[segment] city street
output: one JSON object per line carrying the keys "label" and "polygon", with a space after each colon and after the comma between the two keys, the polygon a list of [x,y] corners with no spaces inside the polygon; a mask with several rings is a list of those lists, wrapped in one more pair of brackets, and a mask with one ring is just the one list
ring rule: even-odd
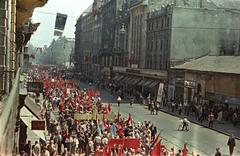
{"label": "city street", "polygon": [[[147,107],[139,104],[134,104],[132,109],[129,104],[129,100],[122,100],[120,108],[117,105],[117,99],[116,95],[111,95],[107,90],[98,89],[94,86],[88,86],[90,85],[80,82],[80,88],[81,90],[85,88],[89,89],[89,90],[93,87],[94,91],[99,90],[101,91],[101,97],[104,104],[113,103],[112,110],[115,114],[119,111],[123,118],[128,118],[128,113],[132,113],[132,117],[135,122],[150,121],[157,126],[159,133],[163,129],[161,136],[162,140],[162,144],[168,147],[168,150],[174,146],[176,153],[179,148],[183,149],[184,143],[186,141],[189,152],[193,151],[195,155],[198,154],[206,156],[214,155],[216,147],[220,147],[220,152],[221,150],[223,156],[229,156],[228,148],[227,144],[228,136],[215,131],[193,123],[190,124],[190,131],[186,132],[187,131],[177,131],[178,127],[179,121],[177,117],[168,114],[160,111],[157,115],[150,115],[150,113],[147,109]],[[236,147],[234,153],[235,156],[240,155],[240,141],[236,139]]]}

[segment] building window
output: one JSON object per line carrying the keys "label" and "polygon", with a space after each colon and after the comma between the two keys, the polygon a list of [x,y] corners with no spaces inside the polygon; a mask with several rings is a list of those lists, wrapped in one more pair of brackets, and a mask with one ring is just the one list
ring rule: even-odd
{"label": "building window", "polygon": [[167,27],[169,27],[169,18],[167,18]]}
{"label": "building window", "polygon": [[161,39],[160,50],[162,50],[163,41]]}
{"label": "building window", "polygon": [[156,21],[156,29],[158,29],[158,21]]}
{"label": "building window", "polygon": [[154,30],[154,22],[152,22],[152,30]]}
{"label": "building window", "polygon": [[148,28],[149,32],[150,31],[151,25],[151,23],[149,23]]}
{"label": "building window", "polygon": [[148,42],[148,50],[150,50],[150,42]]}
{"label": "building window", "polygon": [[155,57],[155,69],[157,69],[157,57]]}
{"label": "building window", "polygon": [[155,44],[155,51],[157,51],[158,45],[158,41],[156,41]]}
{"label": "building window", "polygon": [[168,49],[169,42],[168,44],[168,42],[170,41],[166,40],[166,49]]}
{"label": "building window", "polygon": [[153,40],[151,43],[151,49],[153,49]]}
{"label": "building window", "polygon": [[168,66],[168,62],[166,57],[165,66],[165,70],[167,70]]}
{"label": "building window", "polygon": [[162,19],[162,24],[161,22],[162,25],[162,29],[164,26],[164,19]]}

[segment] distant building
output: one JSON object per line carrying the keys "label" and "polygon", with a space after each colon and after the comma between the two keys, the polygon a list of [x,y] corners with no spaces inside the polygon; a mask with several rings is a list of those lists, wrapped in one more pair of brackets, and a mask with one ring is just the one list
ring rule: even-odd
{"label": "distant building", "polygon": [[228,111],[232,106],[233,110],[240,105],[240,94],[239,96],[240,88],[239,89],[240,83],[239,79],[240,71],[239,64],[240,60],[240,56],[206,56],[171,68],[169,74],[170,79],[169,88],[170,88],[168,92],[169,98],[176,97],[185,101],[186,99],[188,103],[192,102],[198,104],[207,104],[210,108],[214,107],[216,111],[217,110],[227,109]]}

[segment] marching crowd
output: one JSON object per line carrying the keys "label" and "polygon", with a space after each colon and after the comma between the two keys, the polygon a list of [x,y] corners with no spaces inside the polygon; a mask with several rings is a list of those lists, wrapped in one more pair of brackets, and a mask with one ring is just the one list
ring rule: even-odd
{"label": "marching crowd", "polygon": [[[79,89],[80,82],[77,83],[73,80],[62,80],[60,74],[56,73],[52,73],[50,74],[45,71],[33,70],[28,71],[28,81],[33,81],[43,82],[44,88],[43,95],[43,103],[38,105],[41,112],[42,117],[46,122],[47,130],[50,137],[50,142],[48,143],[42,140],[36,141],[34,145],[31,145],[30,139],[21,153],[21,155],[53,156],[58,155],[66,156],[77,155],[84,155],[88,156],[92,155],[99,156],[104,156],[108,155],[113,156],[146,156],[151,155],[156,156],[160,155],[165,156],[178,156],[195,155],[189,153],[185,144],[183,148],[177,151],[173,148],[169,149],[165,146],[161,144],[161,139],[159,139],[162,131],[158,132],[156,126],[151,121],[137,122],[133,121],[130,113],[128,118],[124,118],[118,113],[114,119],[107,118],[108,114],[112,113],[110,104],[103,106],[100,96],[96,94],[93,90],[89,91],[88,89],[80,90]],[[59,116],[58,120],[53,120],[51,114],[52,111],[59,111]],[[87,119],[83,119],[75,117],[74,114],[88,115]],[[183,123],[182,129],[187,128],[188,125]],[[36,99],[40,98],[40,94],[36,93]],[[183,119],[184,123],[188,123],[187,119]],[[41,100],[36,100],[38,104]],[[218,150],[216,153],[221,151]]]}

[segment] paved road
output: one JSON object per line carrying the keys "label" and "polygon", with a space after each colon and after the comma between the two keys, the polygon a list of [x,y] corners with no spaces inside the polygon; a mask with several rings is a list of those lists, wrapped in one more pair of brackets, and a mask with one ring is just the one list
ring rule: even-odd
{"label": "paved road", "polygon": [[[158,129],[158,133],[162,128],[163,130],[161,136],[162,140],[162,144],[163,144],[169,148],[175,147],[175,151],[183,147],[185,141],[187,141],[187,147],[190,152],[194,151],[194,154],[199,154],[202,156],[209,156],[214,155],[216,147],[220,147],[220,152],[221,150],[223,156],[228,156],[228,149],[227,144],[228,136],[217,132],[199,125],[192,123],[190,125],[190,131],[188,132],[182,131],[178,131],[178,118],[167,113],[161,112],[157,115],[151,115],[146,106],[141,106],[138,104],[134,104],[132,109],[129,104],[129,100],[122,100],[122,103],[120,107],[117,106],[117,98],[115,95],[111,95],[108,91],[104,90],[98,89],[94,86],[90,86],[82,82],[79,89],[88,88],[89,90],[93,87],[94,91],[99,90],[101,91],[101,96],[103,104],[114,103],[111,109],[115,112],[120,111],[121,115],[127,118],[129,113],[132,113],[132,118],[133,116],[134,121],[139,121],[141,122],[146,120],[155,123]],[[236,147],[234,152],[234,156],[240,156],[240,141],[236,139]]]}

